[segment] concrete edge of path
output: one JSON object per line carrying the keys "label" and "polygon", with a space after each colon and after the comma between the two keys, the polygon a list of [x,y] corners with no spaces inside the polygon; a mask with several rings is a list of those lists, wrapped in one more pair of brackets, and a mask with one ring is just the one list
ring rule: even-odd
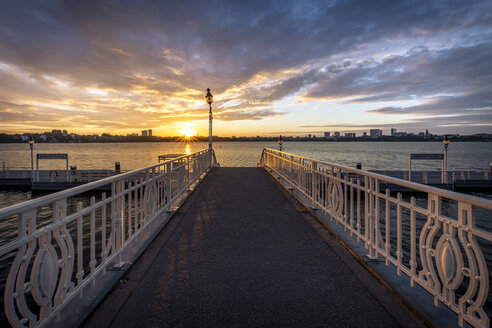
{"label": "concrete edge of path", "polygon": [[[390,266],[386,266],[384,262],[368,260],[367,255],[367,251],[362,243],[356,241],[348,232],[344,231],[343,227],[329,216],[321,211],[314,209],[314,205],[303,195],[294,188],[291,189],[283,183],[285,179],[264,167],[265,172],[281,187],[283,191],[289,195],[315,220],[324,227],[329,234],[335,238],[342,247],[348,251],[363,268],[369,272],[394,295],[401,301],[403,305],[421,320],[427,327],[459,327],[457,316],[454,312],[441,304],[434,306],[434,297],[418,284],[413,287],[410,286],[410,279],[404,274],[398,276],[394,267]],[[470,327],[466,323],[464,327]]]}

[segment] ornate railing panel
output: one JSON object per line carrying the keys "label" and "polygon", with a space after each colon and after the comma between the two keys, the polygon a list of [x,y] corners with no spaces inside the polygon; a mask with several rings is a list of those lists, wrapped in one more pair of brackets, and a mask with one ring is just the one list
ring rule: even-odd
{"label": "ornate railing panel", "polygon": [[[435,305],[442,303],[457,314],[459,325],[463,327],[466,322],[475,327],[489,327],[490,322],[491,300],[489,293],[489,270],[492,263],[492,234],[490,230],[492,223],[492,201],[482,198],[475,197],[330,163],[318,161],[270,149],[263,149],[260,165],[278,174],[285,185],[294,188],[309,200],[316,207],[328,214],[339,223],[358,241],[363,242],[370,258],[375,259],[379,258],[396,267],[397,275],[406,274],[412,287],[416,283],[433,295]],[[392,193],[390,188],[396,188],[407,192]]]}
{"label": "ornate railing panel", "polygon": [[[15,327],[45,327],[55,316],[60,315],[64,306],[74,297],[82,297],[83,287],[94,282],[110,266],[122,264],[122,251],[131,246],[133,239],[164,211],[172,209],[174,205],[216,163],[214,151],[204,150],[162,163],[87,184],[11,206],[0,210],[0,223],[10,221],[15,228],[8,229],[3,239],[0,235],[0,278],[4,288],[3,308],[10,324]],[[110,189],[109,194],[98,192],[100,188]]]}

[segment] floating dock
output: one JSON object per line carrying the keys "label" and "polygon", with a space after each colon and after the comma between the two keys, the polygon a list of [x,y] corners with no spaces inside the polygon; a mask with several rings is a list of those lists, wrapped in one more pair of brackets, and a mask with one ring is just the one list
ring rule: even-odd
{"label": "floating dock", "polygon": [[[0,173],[0,189],[18,189],[42,191],[56,191],[63,190],[116,175],[121,173],[121,171],[111,170],[40,170],[36,171],[26,170],[2,170]],[[107,189],[111,189],[109,185]]]}
{"label": "floating dock", "polygon": [[[43,191],[56,191],[63,190],[116,175],[122,172],[118,170],[43,170],[30,172],[32,170],[2,170],[0,173],[0,189],[17,189]],[[492,173],[485,171],[475,171],[469,170],[453,171],[449,171],[447,177],[443,177],[441,171],[412,171],[410,175],[408,171],[398,170],[370,170],[372,172],[392,177],[449,190],[464,191],[492,191]],[[402,187],[381,183],[379,188],[382,190],[389,188],[393,191],[407,191]],[[183,156],[176,154],[158,156],[160,161],[167,160],[174,157]],[[110,190],[110,185],[109,187],[103,190]]]}
{"label": "floating dock", "polygon": [[[370,172],[376,173],[404,180],[432,186],[444,189],[456,191],[492,191],[492,173],[486,170],[479,171],[473,170],[447,171],[447,175],[443,175],[441,171],[413,171],[409,175],[409,171],[393,170],[371,170]],[[399,186],[381,183],[379,187],[384,189],[389,188],[393,191],[407,191],[405,190],[399,190],[403,187],[397,188]]]}

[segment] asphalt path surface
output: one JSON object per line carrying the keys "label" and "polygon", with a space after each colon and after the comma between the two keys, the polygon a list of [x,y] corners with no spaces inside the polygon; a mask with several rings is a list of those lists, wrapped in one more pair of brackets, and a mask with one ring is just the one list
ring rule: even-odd
{"label": "asphalt path surface", "polygon": [[87,327],[421,327],[421,322],[387,288],[369,272],[312,216],[284,190],[262,168],[215,168],[171,220],[111,293],[85,323]]}

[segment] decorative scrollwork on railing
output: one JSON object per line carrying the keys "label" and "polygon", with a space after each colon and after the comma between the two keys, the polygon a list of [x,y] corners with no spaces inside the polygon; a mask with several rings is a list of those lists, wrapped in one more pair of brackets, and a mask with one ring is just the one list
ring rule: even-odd
{"label": "decorative scrollwork on railing", "polygon": [[144,221],[147,222],[152,218],[157,210],[157,197],[158,199],[157,185],[155,181],[152,182],[146,185],[144,193]]}
{"label": "decorative scrollwork on railing", "polygon": [[427,220],[422,229],[419,240],[419,245],[421,261],[423,269],[419,272],[419,276],[424,282],[424,286],[429,290],[433,292],[440,289],[440,283],[434,265],[433,258],[435,255],[435,251],[432,246],[436,236],[441,227],[441,223],[438,219],[440,212],[440,198],[436,195],[429,195],[428,203],[429,213]]}
{"label": "decorative scrollwork on railing", "polygon": [[458,223],[465,228],[460,229],[458,234],[465,251],[468,261],[469,268],[463,268],[463,273],[469,280],[468,287],[465,293],[458,301],[460,326],[463,326],[463,319],[477,327],[488,327],[491,322],[484,310],[483,307],[487,299],[489,287],[489,278],[487,265],[480,247],[479,247],[474,234],[469,229],[475,226],[475,219],[473,211],[473,207],[469,204],[458,202]]}
{"label": "decorative scrollwork on railing", "polygon": [[[481,250],[476,241],[476,237],[466,230],[474,226],[472,211],[472,206],[465,204],[459,203],[458,220],[460,228],[458,229],[448,220],[441,216],[441,198],[436,195],[429,194],[429,214],[420,236],[421,263],[423,268],[419,273],[419,277],[422,281],[424,286],[434,295],[435,305],[441,302],[457,311],[461,327],[464,320],[478,327],[488,327],[489,320],[483,308],[487,298],[488,288],[488,273],[486,263]],[[456,301],[456,292],[462,286],[465,276],[468,280],[466,292]],[[457,230],[459,239],[467,258],[465,263],[456,235]],[[440,233],[435,247],[432,246]]]}
{"label": "decorative scrollwork on railing", "polygon": [[[62,200],[53,204],[53,222],[59,222],[61,226],[51,230],[44,231],[41,235],[18,248],[14,263],[11,268],[7,279],[5,293],[6,315],[12,326],[37,326],[48,318],[53,309],[62,303],[67,293],[71,291],[74,285],[71,279],[73,268],[73,245],[71,237],[63,221],[66,213],[66,201]],[[32,210],[20,214],[20,236],[27,239],[36,232],[36,211]],[[39,308],[38,314],[32,311],[28,299],[29,292]],[[26,276],[30,270],[30,277]]]}
{"label": "decorative scrollwork on railing", "polygon": [[[8,261],[8,275],[0,283],[4,283],[4,312],[11,325],[15,327],[38,327],[49,326],[52,319],[58,315],[68,317],[72,313],[63,313],[63,307],[76,297],[84,298],[83,292],[90,280],[94,284],[101,274],[106,273],[106,267],[110,265],[121,265],[124,261],[122,249],[137,240],[136,236],[154,219],[159,216],[162,209],[178,199],[177,204],[187,195],[187,191],[211,168],[211,159],[214,154],[210,149],[193,154],[89,184],[39,198],[22,204],[0,209],[0,220],[10,220],[17,219],[17,237],[10,240],[0,246],[0,256]],[[88,199],[82,193],[110,185],[112,194],[109,199],[104,192],[98,202],[94,196]],[[76,202],[74,195],[81,198],[89,205],[85,207],[82,201]],[[95,254],[100,250],[100,258]],[[84,274],[88,268],[90,273]]]}
{"label": "decorative scrollwork on railing", "polygon": [[71,281],[74,264],[74,248],[73,241],[64,221],[66,214],[66,199],[54,203],[53,221],[61,223],[54,231],[54,237],[59,247],[61,255],[60,267],[61,271],[59,283],[55,296],[54,305],[57,306],[63,303],[66,296],[74,287],[74,283]]}
{"label": "decorative scrollwork on railing", "polygon": [[[32,288],[32,283],[25,283],[27,274],[32,257],[36,248],[36,240],[33,239],[19,247],[13,263],[10,270],[6,283],[4,296],[5,300],[5,313],[11,325],[15,327],[26,327],[36,325],[37,321],[37,315],[31,311],[27,304],[26,295]],[[19,238],[22,239],[32,236],[36,229],[36,211],[32,210],[20,214]]]}
{"label": "decorative scrollwork on railing", "polygon": [[331,215],[337,218],[342,218],[343,204],[344,206],[343,190],[342,186],[339,180],[330,176],[327,189],[328,195],[328,207],[330,215]]}
{"label": "decorative scrollwork on railing", "polygon": [[[402,273],[408,275],[411,287],[417,282],[433,296],[435,307],[442,303],[457,314],[459,324],[462,328],[468,324],[474,327],[489,327],[490,321],[484,308],[489,296],[489,275],[486,259],[481,251],[492,243],[492,233],[476,226],[475,212],[479,213],[480,217],[488,219],[492,210],[492,202],[489,200],[439,189],[348,167],[285,153],[270,149],[264,149],[260,163],[273,174],[282,177],[281,183],[287,187],[297,189],[298,194],[306,198],[309,205],[319,206],[322,210],[343,225],[357,240],[365,243],[370,258],[384,257],[386,265],[395,265],[398,276]],[[390,189],[394,186],[418,193],[418,198],[412,196],[409,201],[404,199],[400,193],[393,197]],[[379,188],[387,188],[383,194]],[[421,205],[427,201],[427,207]],[[385,232],[384,239],[381,231]]]}
{"label": "decorative scrollwork on railing", "polygon": [[38,238],[39,250],[35,258],[31,274],[32,294],[36,302],[40,307],[40,312],[39,316],[41,320],[47,318],[53,307],[53,297],[57,281],[59,269],[58,265],[59,263],[58,257],[55,249],[51,244],[51,232],[47,232]]}

